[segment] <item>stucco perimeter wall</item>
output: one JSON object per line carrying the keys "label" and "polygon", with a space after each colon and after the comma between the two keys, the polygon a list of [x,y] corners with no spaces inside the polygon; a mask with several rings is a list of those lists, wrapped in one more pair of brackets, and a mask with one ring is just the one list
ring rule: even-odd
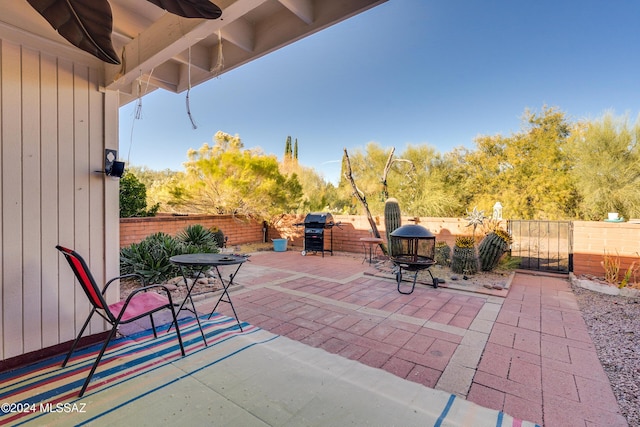
{"label": "stucco perimeter wall", "polygon": [[629,266],[635,261],[640,262],[640,224],[626,222],[620,223],[573,221],[573,228],[573,271],[576,275],[585,274],[591,274],[597,276],[604,276],[604,271],[601,262],[605,253],[620,259],[620,275],[622,276]]}
{"label": "stucco perimeter wall", "polygon": [[[576,221],[573,224],[573,271],[576,275],[589,274],[601,277],[605,274],[601,264],[604,253],[619,257],[621,266],[620,270],[621,276],[633,261],[640,261],[640,224]],[[201,224],[206,227],[218,226],[229,239],[228,245],[263,242],[263,222],[229,215],[210,216],[206,215],[190,215],[188,216],[161,216],[149,218],[129,218],[120,220],[120,247],[139,242],[149,235],[161,231],[174,236],[190,224]],[[359,239],[372,236],[371,229],[366,216],[334,215],[334,222],[340,222],[340,226],[326,231],[329,235],[333,234],[333,250],[338,251],[363,253],[364,249]],[[453,248],[456,236],[473,234],[472,228],[467,226],[467,221],[460,218],[422,218],[402,217],[402,224],[420,224],[435,234],[438,241],[444,240]],[[274,238],[287,238],[289,250],[303,250],[304,227],[295,225],[304,222],[305,215],[282,215],[267,226],[267,242]],[[382,238],[386,241],[384,216],[373,216],[376,226]]]}

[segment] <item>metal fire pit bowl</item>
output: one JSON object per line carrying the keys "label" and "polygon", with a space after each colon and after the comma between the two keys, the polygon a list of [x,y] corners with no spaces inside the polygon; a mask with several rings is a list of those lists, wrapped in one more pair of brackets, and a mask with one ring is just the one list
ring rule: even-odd
{"label": "metal fire pit bowl", "polygon": [[[389,250],[390,259],[397,268],[396,277],[398,292],[404,294],[410,294],[414,291],[418,273],[423,270],[427,270],[431,277],[434,289],[438,287],[439,280],[433,276],[429,268],[435,264],[435,235],[425,228],[416,224],[410,224],[399,227],[390,234]],[[401,291],[402,274],[402,270],[414,273],[413,281],[410,291]]]}

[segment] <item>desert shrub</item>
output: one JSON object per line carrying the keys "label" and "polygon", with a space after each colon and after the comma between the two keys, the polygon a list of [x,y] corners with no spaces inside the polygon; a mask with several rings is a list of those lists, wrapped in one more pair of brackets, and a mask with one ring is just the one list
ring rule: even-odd
{"label": "desert shrub", "polygon": [[150,235],[139,243],[135,243],[121,249],[120,254],[120,266],[121,274],[136,273],[142,275],[145,279],[145,283],[156,283],[161,282],[178,274],[180,269],[169,261],[170,258],[175,255],[185,253],[186,247],[182,242],[171,236],[165,233],[160,232]]}
{"label": "desert shrub", "polygon": [[620,259],[618,255],[614,256],[610,255],[605,250],[603,260],[601,264],[605,272],[605,281],[609,284],[613,286],[617,286],[620,269]]}
{"label": "desert shrub", "polygon": [[497,268],[501,270],[505,270],[507,271],[516,269],[520,267],[522,260],[520,257],[514,257],[509,254],[511,253],[506,253],[499,261]]}

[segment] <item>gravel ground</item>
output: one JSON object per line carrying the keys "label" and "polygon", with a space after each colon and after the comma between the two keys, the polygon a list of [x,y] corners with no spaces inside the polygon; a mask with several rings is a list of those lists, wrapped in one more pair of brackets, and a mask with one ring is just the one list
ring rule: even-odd
{"label": "gravel ground", "polygon": [[627,419],[629,426],[640,426],[640,298],[613,296],[600,293],[573,286],[575,296],[596,348],[599,358],[608,377],[622,413]]}

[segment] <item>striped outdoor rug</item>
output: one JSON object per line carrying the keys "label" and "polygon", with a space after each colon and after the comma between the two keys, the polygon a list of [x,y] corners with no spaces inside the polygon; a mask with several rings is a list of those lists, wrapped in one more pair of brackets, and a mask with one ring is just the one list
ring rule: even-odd
{"label": "striped outdoor rug", "polygon": [[[78,399],[79,391],[100,349],[101,343],[75,352],[65,368],[61,367],[64,355],[47,359],[32,365],[0,374],[0,403],[13,405],[0,407],[0,425],[19,425],[31,421],[37,421],[32,425],[70,425],[94,420],[117,407],[135,401],[139,396],[167,386],[181,380],[181,374],[161,369],[182,358],[178,341],[174,329],[169,333],[164,333],[168,325],[158,327],[158,338],[154,339],[152,330],[146,330],[124,337],[113,340],[102,359],[83,397]],[[206,315],[200,319],[209,345],[205,347],[195,318],[180,319],[182,337],[187,358],[204,351],[209,351],[213,357],[208,365],[216,363],[259,343],[269,341],[278,337],[251,325],[243,323],[241,332],[235,319],[216,314],[208,320]],[[116,387],[124,392],[109,392]],[[185,377],[191,372],[184,372]],[[129,383],[129,387],[121,386]]]}
{"label": "striped outdoor rug", "polygon": [[66,426],[73,425],[129,425],[142,426],[181,425],[209,425],[232,426],[252,425],[289,426],[307,425],[330,426],[352,425],[381,426],[451,426],[532,427],[536,424],[516,419],[501,412],[485,408],[445,392],[427,388],[388,373],[243,323],[241,332],[235,319],[216,314],[208,321],[204,315],[201,319],[209,347],[205,347],[195,318],[187,318],[180,321],[187,356],[181,356],[175,333],[164,333],[166,325],[160,329],[156,340],[151,330],[143,330],[112,342],[83,397],[78,399],[78,392],[101,346],[97,345],[75,353],[66,368],[60,368],[64,356],[51,358],[23,368],[0,374],[0,425]]}

